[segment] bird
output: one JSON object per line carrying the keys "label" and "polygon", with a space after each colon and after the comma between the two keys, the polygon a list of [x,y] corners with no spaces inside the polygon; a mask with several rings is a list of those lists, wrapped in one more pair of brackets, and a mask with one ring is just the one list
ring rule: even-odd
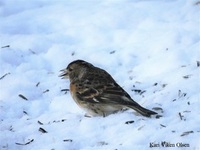
{"label": "bird", "polygon": [[81,108],[86,111],[86,116],[94,117],[97,116],[101,116],[105,117],[111,114],[121,111],[125,109],[132,109],[139,113],[143,116],[147,117],[151,117],[151,115],[156,115],[157,113],[151,110],[146,109],[133,100],[129,94],[118,84],[108,72],[86,61],[77,59],[71,62],[66,68],[61,70],[62,73],[58,76],[64,79],[69,79],[70,83],[70,93],[76,104]]}

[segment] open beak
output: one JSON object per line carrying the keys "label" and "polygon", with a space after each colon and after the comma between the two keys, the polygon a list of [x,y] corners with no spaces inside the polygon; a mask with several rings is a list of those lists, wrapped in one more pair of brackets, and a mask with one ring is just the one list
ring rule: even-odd
{"label": "open beak", "polygon": [[60,77],[62,77],[62,79],[68,79],[69,78],[68,71],[67,69],[63,69],[59,71],[62,72],[59,76]]}

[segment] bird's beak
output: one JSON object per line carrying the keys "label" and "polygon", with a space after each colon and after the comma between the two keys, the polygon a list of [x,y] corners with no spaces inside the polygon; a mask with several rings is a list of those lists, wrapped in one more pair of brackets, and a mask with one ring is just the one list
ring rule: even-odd
{"label": "bird's beak", "polygon": [[67,69],[63,69],[59,71],[62,72],[59,76],[60,77],[62,77],[62,79],[68,79],[69,77],[68,70]]}

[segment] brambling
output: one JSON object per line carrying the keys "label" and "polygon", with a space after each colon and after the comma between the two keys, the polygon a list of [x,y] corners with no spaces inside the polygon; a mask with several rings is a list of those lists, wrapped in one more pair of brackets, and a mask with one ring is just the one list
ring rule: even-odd
{"label": "brambling", "polygon": [[119,86],[109,73],[102,69],[94,66],[92,64],[82,60],[77,60],[70,63],[65,69],[61,70],[62,74],[59,76],[63,79],[69,78],[70,82],[70,92],[72,97],[77,104],[79,106],[85,110],[87,115],[94,116],[106,116],[114,113],[124,109],[130,108],[147,117],[157,114],[156,112],[147,109],[141,106],[131,98],[129,94],[121,87]]}

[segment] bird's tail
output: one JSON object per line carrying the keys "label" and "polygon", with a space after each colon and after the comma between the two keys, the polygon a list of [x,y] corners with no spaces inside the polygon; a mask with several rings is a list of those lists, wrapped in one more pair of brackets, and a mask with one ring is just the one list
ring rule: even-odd
{"label": "bird's tail", "polygon": [[129,105],[128,107],[133,109],[142,115],[146,117],[150,117],[152,115],[156,115],[157,113],[153,111],[147,109],[143,107],[138,104],[139,105]]}

